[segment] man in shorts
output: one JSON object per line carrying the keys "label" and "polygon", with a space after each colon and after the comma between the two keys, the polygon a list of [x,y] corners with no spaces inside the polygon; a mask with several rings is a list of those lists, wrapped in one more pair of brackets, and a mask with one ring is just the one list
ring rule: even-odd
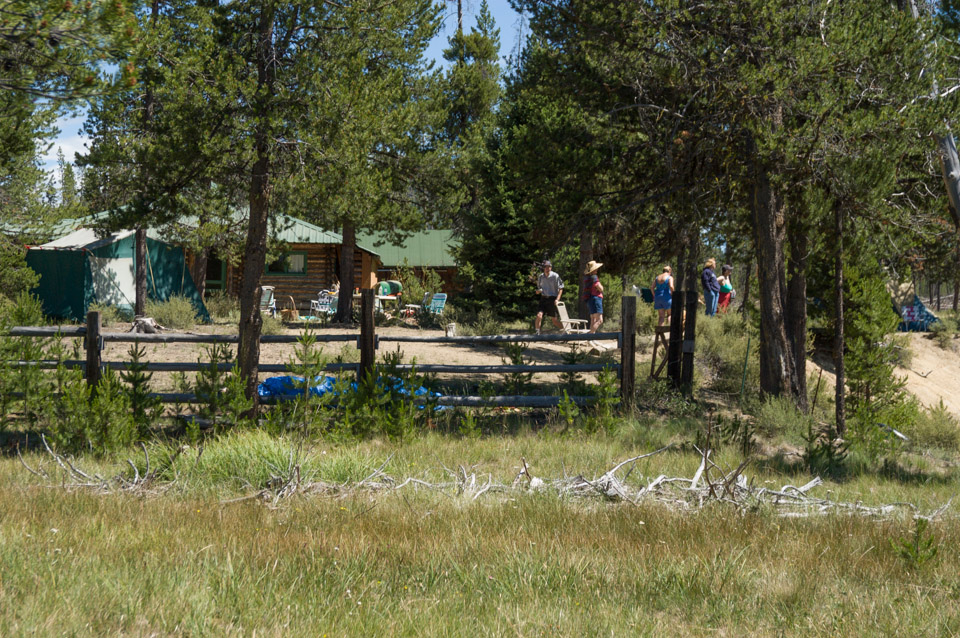
{"label": "man in shorts", "polygon": [[559,319],[557,304],[563,293],[564,285],[558,274],[552,271],[552,263],[548,260],[542,263],[543,273],[539,275],[537,284],[539,296],[538,310],[535,321],[536,334],[540,334],[542,319],[545,314],[551,318],[555,326],[562,332],[564,328]]}

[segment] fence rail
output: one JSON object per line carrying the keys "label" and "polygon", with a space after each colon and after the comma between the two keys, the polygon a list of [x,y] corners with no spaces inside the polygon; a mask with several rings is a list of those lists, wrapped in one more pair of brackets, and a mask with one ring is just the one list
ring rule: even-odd
{"label": "fence rail", "polygon": [[[635,327],[636,297],[623,296],[622,331],[590,334],[504,335],[446,337],[417,335],[377,336],[374,321],[374,298],[372,289],[361,292],[361,329],[359,334],[313,334],[316,343],[353,342],[360,351],[360,363],[342,363],[326,364],[324,371],[355,370],[359,377],[373,370],[375,351],[380,343],[415,343],[486,344],[529,342],[571,342],[616,341],[621,354],[620,363],[595,364],[470,365],[428,364],[417,365],[401,364],[396,369],[404,371],[413,369],[425,373],[462,374],[560,373],[567,372],[599,372],[605,369],[615,370],[619,375],[621,401],[631,406],[634,397],[636,337]],[[87,382],[94,387],[104,369],[129,370],[131,361],[102,361],[101,354],[104,342],[143,343],[239,343],[239,335],[222,335],[191,333],[146,334],[122,332],[102,332],[100,312],[90,312],[86,326],[14,327],[6,335],[12,337],[49,338],[56,337],[83,338],[87,360],[69,360],[62,362],[65,367],[84,369]],[[561,397],[499,395],[486,397],[448,396],[437,401],[438,405],[477,406],[548,407],[559,405]],[[144,370],[158,372],[196,372],[214,365],[197,362],[143,362]],[[164,402],[192,403],[201,400],[194,395],[175,393],[153,393]],[[9,366],[54,369],[61,363],[53,360],[6,362]],[[259,342],[278,344],[300,342],[298,335],[262,335]],[[259,364],[258,372],[286,372],[291,368],[285,364]],[[591,397],[571,397],[575,402],[582,405],[591,401]],[[232,370],[233,364],[219,363],[217,369]]]}
{"label": "fence rail", "polygon": [[[200,333],[181,333],[153,334],[122,332],[98,332],[99,337],[105,342],[134,343],[200,343],[204,344],[239,343],[239,335],[204,334]],[[9,330],[8,336],[48,338],[59,337],[84,338],[88,336],[88,328],[70,326],[68,327],[14,327]],[[316,342],[350,342],[359,343],[360,334],[314,334]],[[261,335],[260,342],[277,344],[298,343],[300,339],[299,335]]]}

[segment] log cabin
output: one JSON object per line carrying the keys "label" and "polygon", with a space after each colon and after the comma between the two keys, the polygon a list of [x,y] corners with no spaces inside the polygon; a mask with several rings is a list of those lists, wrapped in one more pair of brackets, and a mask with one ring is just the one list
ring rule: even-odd
{"label": "log cabin", "polygon": [[[340,281],[339,255],[343,236],[287,215],[280,215],[277,224],[271,224],[271,238],[282,243],[285,249],[281,257],[267,264],[260,284],[267,286],[273,286],[278,308],[289,306],[291,297],[298,310],[309,310],[311,300],[315,300],[321,290],[330,289],[335,281]],[[241,265],[233,265],[212,254],[208,259],[206,271],[206,291],[223,290],[234,296],[239,296]],[[359,239],[354,254],[354,286],[360,288],[373,288],[377,283],[377,270],[380,258],[377,253],[361,245]],[[188,266],[193,269],[193,255],[188,255]]]}

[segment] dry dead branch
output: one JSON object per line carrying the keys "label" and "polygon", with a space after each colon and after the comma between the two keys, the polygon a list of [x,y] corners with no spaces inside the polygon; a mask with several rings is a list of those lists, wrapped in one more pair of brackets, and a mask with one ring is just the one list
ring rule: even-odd
{"label": "dry dead branch", "polygon": [[[818,476],[800,487],[788,483],[777,489],[754,486],[744,473],[750,462],[744,460],[734,469],[723,469],[712,460],[709,447],[699,451],[702,460],[692,478],[673,477],[663,474],[652,477],[637,476],[628,484],[627,479],[636,468],[639,461],[671,449],[667,447],[623,460],[592,480],[580,475],[549,479],[534,476],[525,458],[521,457],[518,473],[510,484],[497,482],[491,474],[478,475],[474,468],[459,465],[455,471],[444,467],[451,480],[436,483],[412,476],[398,481],[385,472],[392,455],[361,481],[340,484],[304,479],[301,468],[301,449],[291,449],[286,468],[274,468],[274,474],[266,488],[220,502],[224,505],[256,500],[274,508],[293,495],[321,494],[342,498],[362,493],[375,494],[413,489],[427,490],[453,498],[466,498],[473,502],[491,495],[543,491],[574,499],[599,499],[636,504],[659,504],[675,510],[695,512],[715,502],[742,512],[765,509],[783,517],[806,517],[831,513],[843,513],[885,519],[905,511],[915,517],[933,520],[943,516],[953,500],[929,513],[921,513],[916,505],[909,503],[866,505],[861,502],[847,502],[813,496],[812,492],[824,482]],[[186,448],[182,447],[170,457],[165,468],[152,469],[147,448],[143,445],[144,473],[129,459],[132,477],[121,474],[109,480],[80,469],[68,458],[55,452],[43,438],[47,452],[62,471],[64,487],[92,489],[99,492],[122,491],[152,494],[173,485],[176,481],[159,482],[157,477],[171,468],[177,456]],[[30,468],[21,457],[20,461],[31,474],[48,480],[50,474]]]}

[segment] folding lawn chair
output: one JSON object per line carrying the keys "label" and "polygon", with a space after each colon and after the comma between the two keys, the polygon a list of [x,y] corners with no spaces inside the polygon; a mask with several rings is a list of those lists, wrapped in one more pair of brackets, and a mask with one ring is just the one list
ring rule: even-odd
{"label": "folding lawn chair", "polygon": [[560,321],[566,331],[580,334],[589,332],[588,326],[589,322],[583,319],[573,319],[569,318],[566,307],[564,302],[557,302],[557,307]]}
{"label": "folding lawn chair", "polygon": [[275,286],[261,286],[260,311],[262,313],[267,312],[272,316],[276,316],[276,302],[274,294]]}

